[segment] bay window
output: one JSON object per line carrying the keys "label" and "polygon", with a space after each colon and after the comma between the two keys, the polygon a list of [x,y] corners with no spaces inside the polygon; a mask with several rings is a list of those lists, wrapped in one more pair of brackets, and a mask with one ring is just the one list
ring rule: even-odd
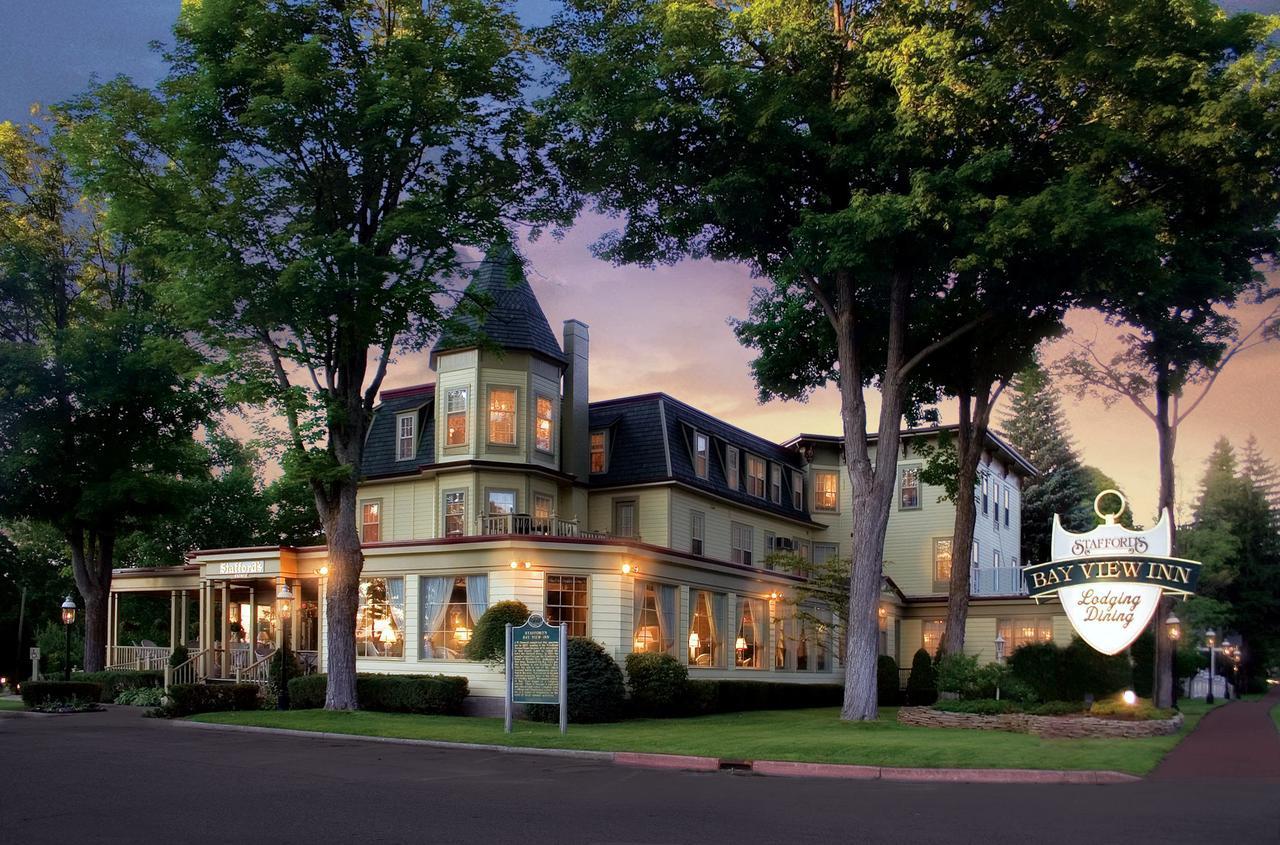
{"label": "bay window", "polygon": [[376,657],[403,658],[404,652],[405,595],[403,577],[369,577],[359,579],[359,603],[356,619],[356,653],[358,657]]}
{"label": "bay window", "polygon": [[467,419],[468,387],[450,389],[447,394],[446,409],[446,446],[464,446],[468,443],[467,432]]}
{"label": "bay window", "polygon": [[491,387],[489,393],[488,428],[488,443],[495,445],[516,446],[516,389]]}
{"label": "bay window", "polygon": [[761,599],[739,596],[738,601],[737,619],[734,650],[736,668],[763,669],[767,646],[767,632],[768,616],[767,603]]}
{"label": "bay window", "polygon": [[553,406],[550,398],[540,395],[536,397],[535,446],[538,450],[549,453],[554,451],[553,446]]}
{"label": "bay window", "polygon": [[488,607],[488,575],[481,574],[463,577],[420,577],[420,628],[422,638],[420,660],[454,660],[465,659],[465,648],[470,641],[477,621]]}
{"label": "bay window", "polygon": [[675,656],[676,622],[678,591],[674,585],[636,580],[634,588],[634,615],[633,652],[667,653]]}
{"label": "bay window", "polygon": [[588,637],[589,600],[587,576],[547,574],[545,581],[545,617],[548,623],[555,625],[562,623],[567,624],[569,637]]}
{"label": "bay window", "polygon": [[725,595],[699,590],[691,590],[690,595],[690,625],[688,641],[690,667],[701,668],[724,668],[724,623]]}

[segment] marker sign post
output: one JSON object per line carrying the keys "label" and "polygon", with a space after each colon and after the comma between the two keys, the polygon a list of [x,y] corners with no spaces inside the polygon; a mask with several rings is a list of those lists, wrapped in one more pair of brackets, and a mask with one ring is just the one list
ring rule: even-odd
{"label": "marker sign post", "polygon": [[[1108,655],[1124,650],[1149,625],[1163,594],[1187,596],[1195,592],[1201,566],[1199,562],[1170,557],[1172,536],[1169,512],[1165,511],[1157,525],[1146,531],[1129,530],[1116,522],[1126,506],[1125,498],[1115,490],[1106,490],[1095,499],[1094,510],[1105,522],[1087,533],[1075,534],[1065,530],[1056,514],[1053,523],[1051,561],[1026,567],[1022,575],[1029,595],[1037,601],[1056,594],[1076,632],[1094,649]],[[1100,500],[1109,494],[1120,498],[1119,510],[1106,514],[1099,509]]]}
{"label": "marker sign post", "polygon": [[532,614],[525,624],[518,626],[506,625],[506,667],[505,732],[512,732],[513,704],[558,704],[560,728],[562,735],[567,731],[567,626],[564,622],[557,626],[548,625],[540,615]]}

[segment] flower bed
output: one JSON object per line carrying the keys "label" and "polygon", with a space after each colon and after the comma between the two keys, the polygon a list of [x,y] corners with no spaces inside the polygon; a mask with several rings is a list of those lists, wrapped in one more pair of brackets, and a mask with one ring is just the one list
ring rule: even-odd
{"label": "flower bed", "polygon": [[1183,717],[1179,712],[1171,718],[1140,721],[1086,715],[1064,716],[1045,716],[1022,713],[1004,713],[992,715],[940,711],[931,707],[903,707],[898,710],[897,721],[903,724],[922,727],[962,728],[981,730],[996,730],[1031,734],[1047,738],[1078,738],[1101,737],[1132,738],[1170,735],[1178,732],[1183,725]]}

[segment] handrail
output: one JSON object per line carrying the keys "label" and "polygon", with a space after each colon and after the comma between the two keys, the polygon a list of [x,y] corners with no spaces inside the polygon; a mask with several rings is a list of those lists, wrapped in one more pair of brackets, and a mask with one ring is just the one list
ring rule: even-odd
{"label": "handrail", "polygon": [[236,668],[235,673],[235,679],[237,683],[252,683],[265,684],[269,681],[270,669],[270,663],[276,652],[274,650],[245,668]]}
{"label": "handrail", "polygon": [[173,648],[154,646],[111,646],[109,652],[106,669],[154,670],[161,669],[167,664]]}
{"label": "handrail", "polygon": [[192,653],[188,660],[178,665],[167,669],[166,689],[172,684],[193,684],[200,680],[200,661],[203,654],[202,649]]}

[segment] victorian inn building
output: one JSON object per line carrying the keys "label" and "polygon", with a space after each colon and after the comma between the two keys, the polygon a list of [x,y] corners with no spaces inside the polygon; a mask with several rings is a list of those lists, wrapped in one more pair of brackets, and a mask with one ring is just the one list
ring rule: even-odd
{"label": "victorian inn building", "polygon": [[[514,598],[575,635],[594,638],[620,661],[631,651],[667,651],[698,677],[766,678],[806,684],[840,679],[839,638],[821,607],[799,615],[793,600],[802,577],[769,564],[775,550],[818,560],[851,554],[850,489],[839,436],[801,434],[781,444],[758,437],[662,392],[591,402],[588,326],[568,319],[558,340],[510,251],[488,255],[471,284],[493,302],[480,327],[491,342],[482,348],[445,335],[430,353],[436,383],[382,391],[368,436],[357,505],[365,559],[356,629],[359,672],[443,673],[468,676],[473,698],[502,696],[502,670],[464,660],[463,651],[476,621],[490,604]],[[950,544],[955,508],[921,480],[917,445],[938,438],[939,427],[904,431],[885,551],[880,648],[905,668],[920,646],[935,652],[943,633],[950,567],[971,566],[973,593],[965,647],[984,661],[994,659],[998,632],[1007,652],[1028,641],[1069,639],[1069,625],[1056,604],[1037,605],[1023,595],[1020,572],[1020,490],[1036,470],[1001,438],[990,436],[983,459],[975,544],[959,556]],[[142,591],[170,597],[171,642],[186,645],[192,660],[175,671],[178,678],[263,678],[265,660],[285,635],[309,671],[325,668],[325,548],[271,547],[196,551],[179,567],[116,570],[113,577],[108,664],[120,666],[163,665],[170,647],[118,641],[119,597]],[[281,582],[291,586],[291,603],[275,601]]]}

